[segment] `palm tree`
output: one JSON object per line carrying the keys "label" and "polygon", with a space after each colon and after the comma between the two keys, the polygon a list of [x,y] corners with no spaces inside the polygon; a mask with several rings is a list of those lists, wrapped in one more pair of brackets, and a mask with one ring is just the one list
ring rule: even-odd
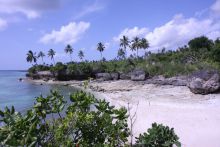
{"label": "palm tree", "polygon": [[118,58],[121,59],[125,59],[125,50],[121,48],[118,50]]}
{"label": "palm tree", "polygon": [[137,57],[138,59],[138,49],[141,47],[140,38],[136,37],[132,40],[131,50],[136,50],[137,52],[136,58]]}
{"label": "palm tree", "polygon": [[37,57],[42,59],[42,63],[44,63],[43,57],[44,59],[45,55],[41,50],[40,52],[39,52]]}
{"label": "palm tree", "polygon": [[78,55],[81,61],[82,59],[83,61],[84,53],[81,49],[78,54]]}
{"label": "palm tree", "polygon": [[104,51],[105,47],[103,43],[99,42],[97,46],[97,50],[101,53],[101,60],[102,58],[102,52]]}
{"label": "palm tree", "polygon": [[140,42],[141,46],[141,49],[142,47],[145,51],[145,55],[146,53],[146,49],[149,48],[149,43],[147,39],[143,38],[142,38]]}
{"label": "palm tree", "polygon": [[55,62],[54,57],[56,53],[53,49],[50,49],[48,52],[48,56],[52,58],[50,59],[53,60],[55,66]]}
{"label": "palm tree", "polygon": [[27,62],[33,63],[32,62],[36,63],[37,61],[36,53],[33,53],[30,49],[27,54],[26,61],[27,59]]}
{"label": "palm tree", "polygon": [[120,47],[124,47],[123,48],[125,51],[126,58],[127,56],[126,48],[129,46],[130,41],[129,41],[128,37],[124,36],[120,39]]}
{"label": "palm tree", "polygon": [[68,54],[69,52],[71,60],[72,63],[72,57],[73,49],[71,45],[69,44],[65,47],[64,51],[66,51],[64,52]]}

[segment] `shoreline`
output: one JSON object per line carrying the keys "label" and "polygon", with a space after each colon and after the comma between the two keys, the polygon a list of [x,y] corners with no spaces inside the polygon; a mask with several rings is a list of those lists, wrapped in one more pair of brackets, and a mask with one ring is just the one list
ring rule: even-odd
{"label": "shoreline", "polygon": [[111,105],[115,105],[117,107],[127,107],[129,103],[132,108],[131,110],[131,114],[135,113],[137,106],[137,119],[133,128],[134,132],[134,136],[137,137],[141,133],[146,132],[153,122],[162,123],[169,126],[169,127],[173,127],[176,133],[179,137],[183,147],[187,147],[196,146],[204,147],[208,146],[217,147],[219,146],[220,142],[218,138],[220,135],[220,128],[219,124],[220,120],[220,94],[216,94],[200,95],[191,93],[189,89],[185,86],[162,85],[148,84],[141,82],[136,82],[128,80],[108,81],[100,82],[94,81],[90,82],[88,86],[89,88],[85,90],[82,86],[82,81],[51,81],[46,82],[42,80],[27,80],[30,82],[37,84],[57,84],[67,86],[71,86],[75,88],[80,90],[84,90],[92,94],[98,98],[103,98],[110,102]]}

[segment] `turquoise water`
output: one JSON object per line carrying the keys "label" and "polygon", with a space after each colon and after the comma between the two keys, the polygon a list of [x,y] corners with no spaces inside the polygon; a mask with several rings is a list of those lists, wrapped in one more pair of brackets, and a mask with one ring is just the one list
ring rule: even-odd
{"label": "turquoise water", "polygon": [[59,91],[64,95],[67,100],[69,99],[69,94],[74,91],[74,89],[70,87],[63,86],[57,85],[39,85],[28,82],[19,82],[18,78],[24,78],[26,73],[27,72],[15,71],[0,71],[0,109],[2,109],[6,106],[12,107],[10,106],[15,106],[16,110],[21,112],[29,108],[34,105],[35,97],[36,97],[42,94],[44,96],[48,95],[51,89],[55,89]]}

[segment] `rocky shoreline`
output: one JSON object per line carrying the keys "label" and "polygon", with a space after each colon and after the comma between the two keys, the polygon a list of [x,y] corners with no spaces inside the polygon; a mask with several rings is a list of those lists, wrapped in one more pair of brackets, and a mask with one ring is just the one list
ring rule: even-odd
{"label": "rocky shoreline", "polygon": [[[96,82],[110,81],[125,80],[129,80],[141,83],[148,84],[164,85],[183,86],[187,86],[190,90],[192,93],[205,95],[207,94],[219,92],[220,88],[220,74],[218,71],[212,70],[204,70],[195,72],[190,75],[184,76],[179,76],[168,78],[163,77],[165,76],[158,76],[150,77],[148,73],[147,73],[142,70],[133,70],[135,71],[126,74],[124,73],[118,74],[120,73],[99,73],[95,74],[95,78],[92,80]],[[41,80],[45,82],[52,81],[56,83],[65,83],[67,84],[74,80],[65,81],[61,81],[57,80],[56,79],[51,72],[47,71],[41,71],[29,77],[30,79],[35,80]],[[89,78],[90,81],[93,78]]]}

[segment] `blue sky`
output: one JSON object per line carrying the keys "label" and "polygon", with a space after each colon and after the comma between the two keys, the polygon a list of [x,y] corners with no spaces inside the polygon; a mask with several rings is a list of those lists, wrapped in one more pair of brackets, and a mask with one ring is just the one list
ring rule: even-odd
{"label": "blue sky", "polygon": [[[79,60],[77,56],[79,50],[82,49],[85,53],[85,58],[91,60],[96,60],[100,58],[100,55],[96,48],[97,43],[101,41],[106,45],[106,49],[103,54],[105,58],[112,59],[116,56],[119,42],[118,41],[121,36],[126,35],[131,39],[136,36],[144,37],[149,41],[150,45],[149,50],[156,51],[164,47],[168,49],[174,49],[187,43],[191,38],[203,35],[205,35],[213,39],[220,37],[220,0],[165,0],[82,0],[21,0],[0,0],[0,69],[26,69],[31,65],[26,62],[26,54],[28,50],[32,50],[36,52],[42,51],[46,53],[51,48],[55,50],[57,54],[55,60],[65,62],[70,60],[68,56],[63,51],[67,43],[71,44],[74,49],[74,59]],[[50,59],[46,59],[46,62],[51,63]]]}

